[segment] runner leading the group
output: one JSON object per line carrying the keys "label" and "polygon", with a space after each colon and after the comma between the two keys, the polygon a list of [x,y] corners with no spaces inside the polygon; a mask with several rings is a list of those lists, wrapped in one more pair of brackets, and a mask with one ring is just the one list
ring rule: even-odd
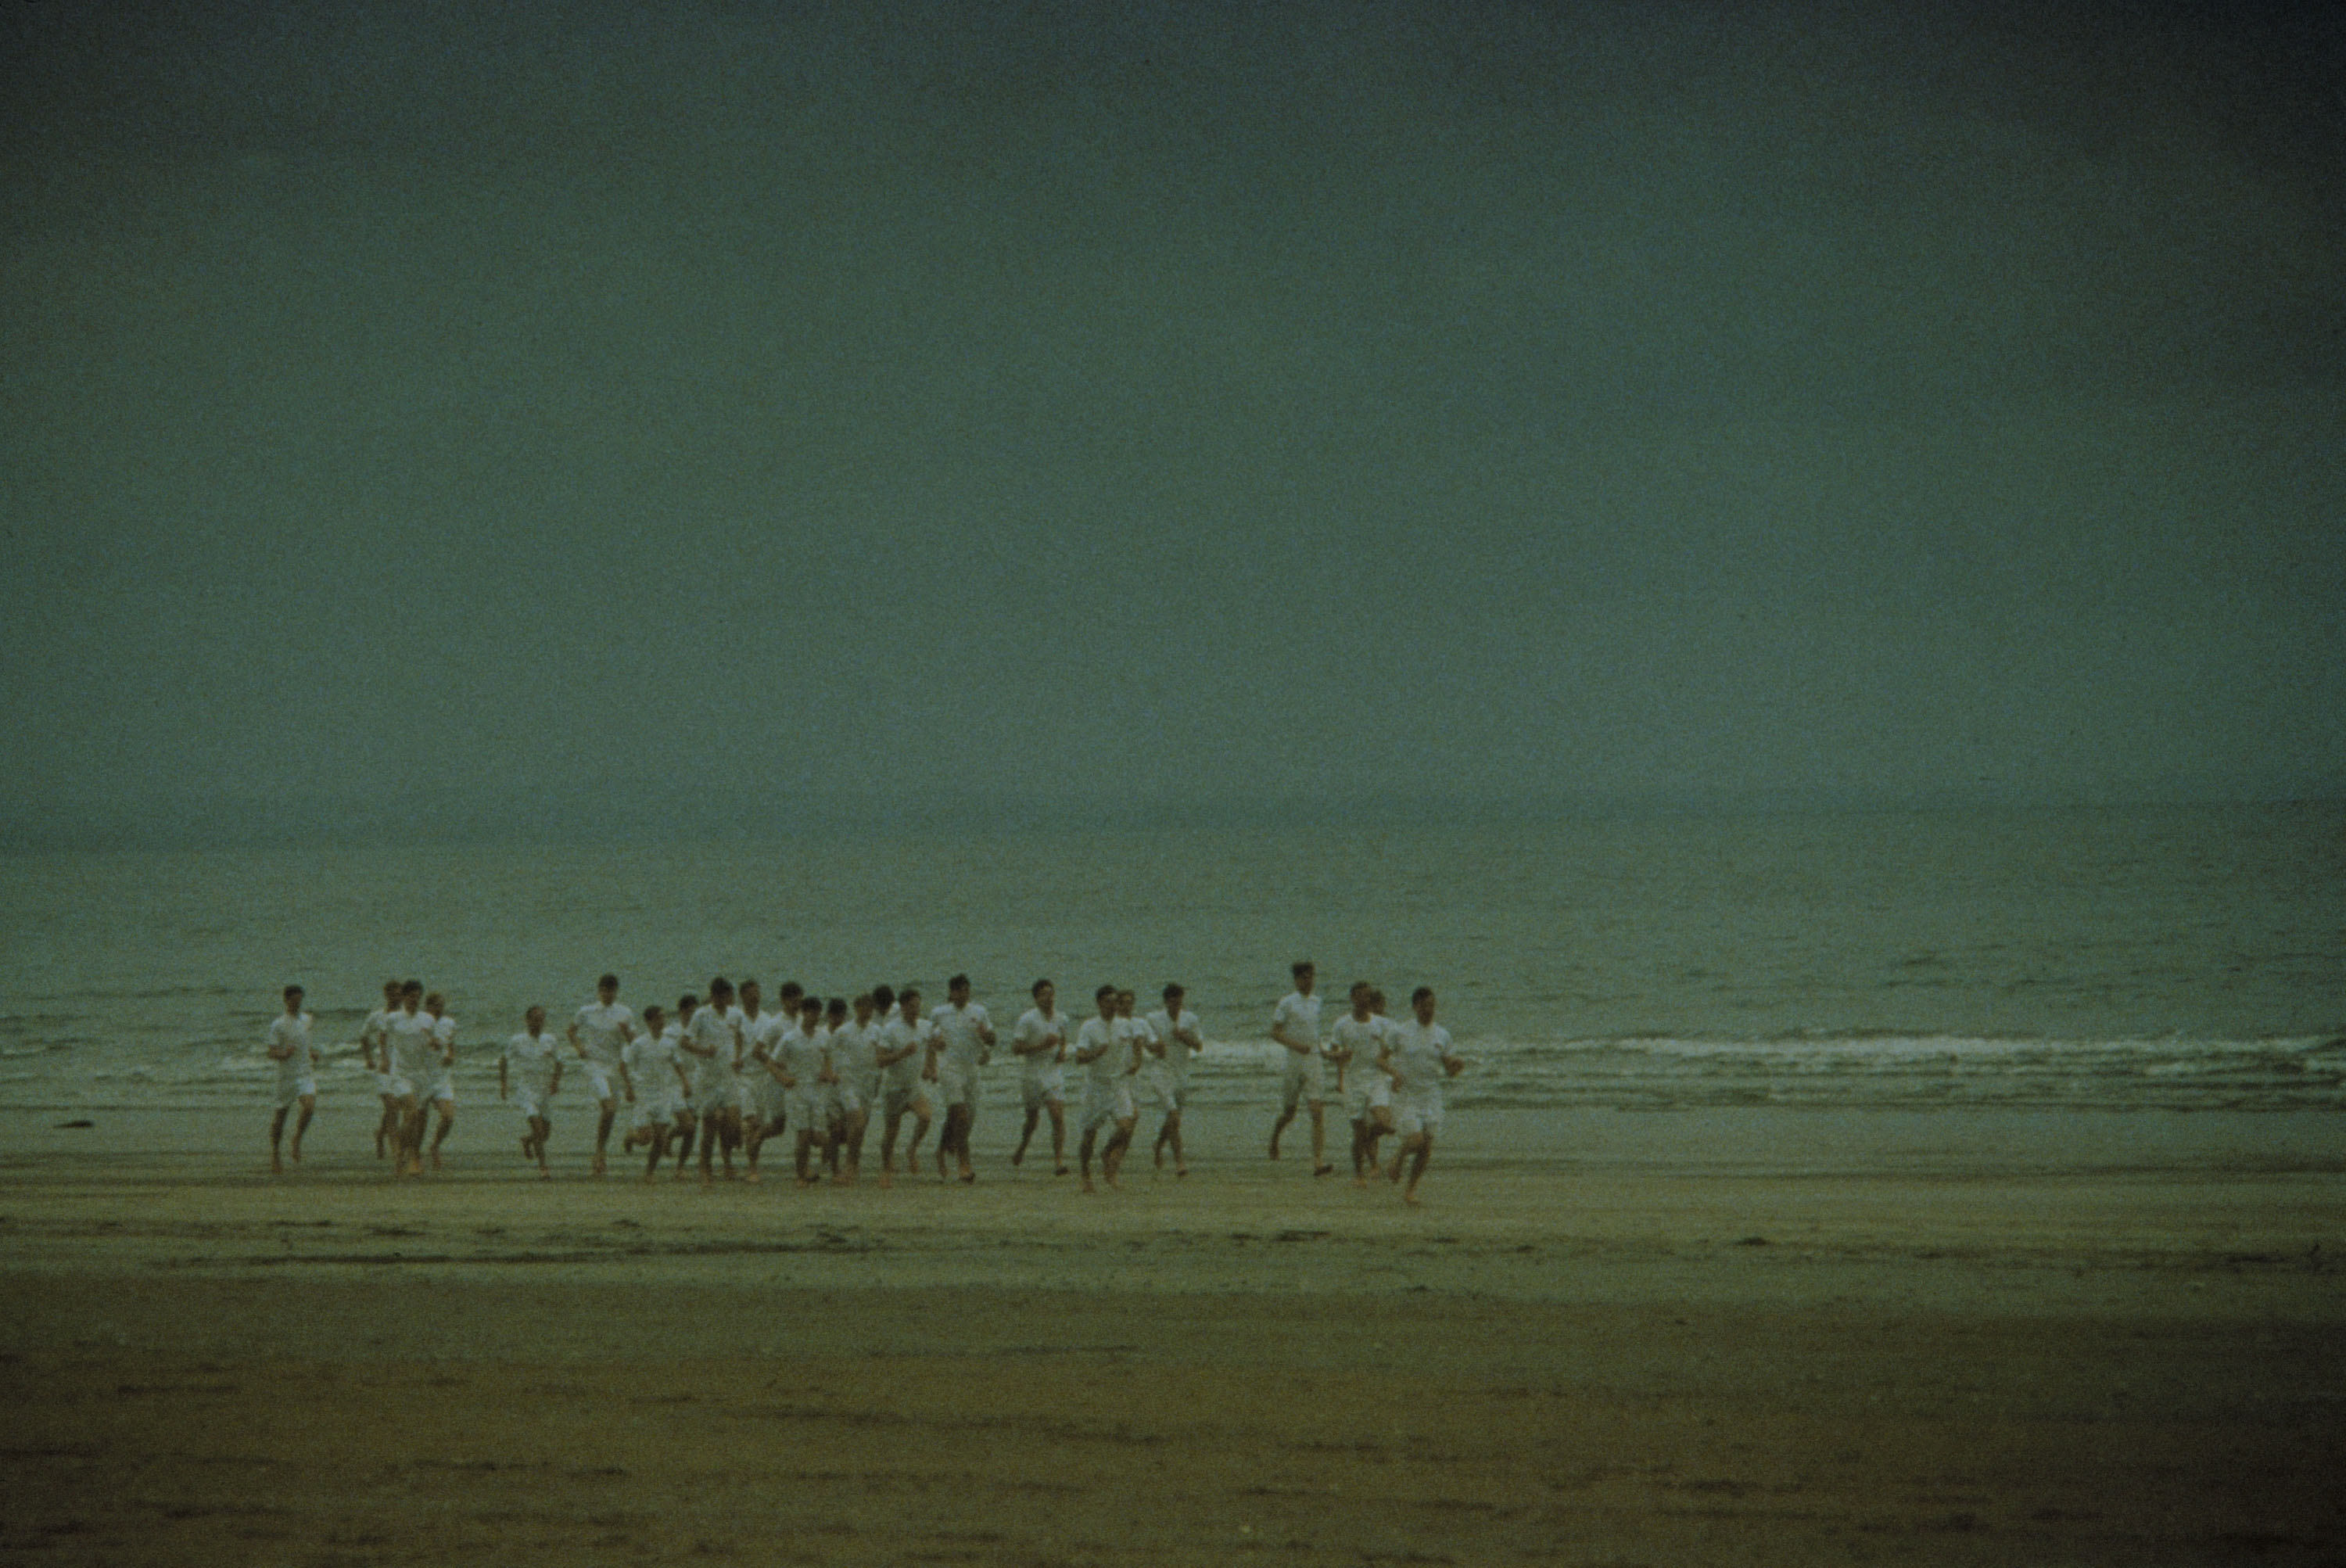
{"label": "runner leading the group", "polygon": [[598,1176],[606,1171],[607,1143],[617,1115],[621,1088],[633,1097],[625,1060],[626,1046],[637,1036],[636,1017],[630,1009],[617,1001],[621,983],[616,974],[605,973],[597,983],[597,1000],[579,1008],[566,1033],[579,1065],[588,1091],[599,1104],[599,1116],[591,1170]]}
{"label": "runner leading the group", "polygon": [[1317,972],[1311,962],[1299,962],[1290,966],[1295,989],[1277,1005],[1270,1034],[1285,1052],[1280,1108],[1270,1138],[1269,1158],[1279,1159],[1281,1136],[1301,1107],[1308,1107],[1311,1120],[1314,1176],[1326,1176],[1335,1168],[1324,1159],[1324,1062],[1320,1033],[1320,1000],[1313,993]]}

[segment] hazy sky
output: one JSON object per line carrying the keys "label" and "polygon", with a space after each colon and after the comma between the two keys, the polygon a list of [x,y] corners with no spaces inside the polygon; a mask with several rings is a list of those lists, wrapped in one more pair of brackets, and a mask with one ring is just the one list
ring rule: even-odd
{"label": "hazy sky", "polygon": [[2260,798],[2346,788],[2346,33],[2319,7],[1374,5],[121,5],[43,0],[0,8],[1,842],[215,831],[236,820],[446,826],[542,812],[578,825],[790,815],[808,800],[1194,803],[1902,798]]}

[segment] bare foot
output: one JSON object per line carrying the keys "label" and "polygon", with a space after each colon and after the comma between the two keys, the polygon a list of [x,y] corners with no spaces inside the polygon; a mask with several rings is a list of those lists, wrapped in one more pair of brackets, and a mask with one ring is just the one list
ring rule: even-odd
{"label": "bare foot", "polygon": [[1063,1176],[1072,1174],[1071,1167],[1062,1163],[1056,1168],[1055,1175],[1058,1176]]}
{"label": "bare foot", "polygon": [[1091,1195],[1095,1193],[1096,1189],[1090,1178],[1086,1177],[1083,1180],[1080,1189],[1081,1194]]}
{"label": "bare foot", "polygon": [[880,1176],[878,1184],[882,1190],[892,1189],[893,1183],[893,1174],[892,1167],[884,1167]]}
{"label": "bare foot", "polygon": [[431,1162],[432,1169],[436,1172],[441,1171],[444,1167],[441,1156],[436,1148],[431,1152]]}
{"label": "bare foot", "polygon": [[302,1160],[302,1153],[300,1141],[297,1139],[291,1145],[290,1151],[290,1156],[293,1163],[300,1164]]}
{"label": "bare foot", "polygon": [[1318,1166],[1313,1172],[1315,1177],[1321,1177],[1334,1173],[1336,1167],[1331,1163],[1324,1163]]}
{"label": "bare foot", "polygon": [[590,1167],[590,1174],[599,1176],[607,1174],[607,1165],[606,1156],[599,1152],[595,1156]]}
{"label": "bare foot", "polygon": [[1177,1166],[1175,1175],[1179,1178],[1186,1178],[1189,1173],[1188,1167],[1184,1165]]}
{"label": "bare foot", "polygon": [[1365,1174],[1356,1173],[1353,1183],[1356,1189],[1367,1190],[1368,1183]]}
{"label": "bare foot", "polygon": [[550,1170],[542,1168],[539,1173],[539,1179],[544,1180],[551,1180],[551,1174]]}
{"label": "bare foot", "polygon": [[1405,1205],[1415,1207],[1421,1203],[1414,1188],[1404,1190],[1403,1198]]}
{"label": "bare foot", "polygon": [[1165,1162],[1164,1147],[1160,1145],[1154,1147],[1154,1164],[1157,1168],[1161,1169]]}
{"label": "bare foot", "polygon": [[276,1155],[272,1153],[271,1163],[271,1175],[284,1175],[284,1166],[281,1158]]}
{"label": "bare foot", "polygon": [[975,1177],[974,1170],[965,1168],[961,1171],[959,1178],[964,1184],[974,1185]]}
{"label": "bare foot", "polygon": [[1023,1146],[1013,1153],[1010,1163],[1015,1167],[1020,1166],[1023,1163],[1025,1149]]}
{"label": "bare foot", "polygon": [[757,1169],[753,1168],[744,1173],[743,1178],[746,1182],[753,1184],[761,1182],[762,1178],[760,1174]]}
{"label": "bare foot", "polygon": [[1269,1145],[1268,1157],[1272,1160],[1278,1160],[1280,1156],[1279,1138],[1275,1135],[1271,1139]]}

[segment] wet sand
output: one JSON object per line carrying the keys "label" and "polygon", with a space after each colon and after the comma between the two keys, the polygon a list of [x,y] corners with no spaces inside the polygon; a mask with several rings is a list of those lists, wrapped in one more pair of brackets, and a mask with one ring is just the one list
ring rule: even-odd
{"label": "wet sand", "polygon": [[1472,1148],[1433,1172],[1422,1210],[1218,1145],[1186,1184],[1137,1169],[1124,1192],[1087,1199],[988,1150],[980,1185],[839,1190],[531,1179],[473,1147],[442,1177],[397,1186],[338,1145],[283,1182],[256,1173],[249,1152],[158,1145],[119,1160],[17,1117],[0,1165],[0,1377],[13,1416],[0,1464],[0,1557],[56,1563],[762,1561],[818,1563],[2310,1563],[2346,1562],[2345,1162],[2300,1149],[2108,1163],[1963,1156],[1966,1123],[1927,1161],[1858,1147],[1842,1158],[1523,1158]]}

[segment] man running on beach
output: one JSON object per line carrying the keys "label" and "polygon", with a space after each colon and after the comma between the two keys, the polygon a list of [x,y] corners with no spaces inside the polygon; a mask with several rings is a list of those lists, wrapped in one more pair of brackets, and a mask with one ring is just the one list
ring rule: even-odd
{"label": "man running on beach", "polygon": [[940,1178],[946,1177],[945,1160],[949,1152],[955,1157],[960,1180],[966,1184],[975,1181],[970,1141],[979,1101],[979,1072],[990,1060],[996,1037],[984,1006],[971,1001],[972,983],[966,974],[955,974],[948,983],[948,1001],[932,1014],[943,1045],[938,1059],[938,1084],[945,1123],[936,1150]]}
{"label": "man running on beach", "polygon": [[831,1084],[828,1108],[831,1118],[832,1167],[842,1185],[852,1185],[858,1177],[866,1126],[879,1090],[877,1055],[881,1033],[872,996],[866,992],[853,998],[853,1021],[834,1023],[830,1034]]}
{"label": "man running on beach", "polygon": [[1373,1013],[1372,1003],[1372,987],[1365,981],[1355,983],[1350,992],[1351,1011],[1331,1031],[1327,1057],[1338,1065],[1340,1088],[1352,1132],[1352,1156],[1356,1186],[1366,1188],[1368,1173],[1376,1170],[1375,1140],[1392,1130],[1390,1076],[1376,1064],[1383,1049],[1388,1026]]}
{"label": "man running on beach", "polygon": [[605,973],[597,983],[597,1000],[579,1008],[566,1033],[579,1064],[588,1090],[599,1104],[599,1116],[591,1170],[597,1176],[606,1172],[607,1142],[617,1115],[619,1101],[615,1084],[625,1079],[625,1049],[637,1034],[634,1013],[617,1001],[621,983],[616,974]]}
{"label": "man running on beach", "polygon": [[1118,1187],[1117,1175],[1137,1119],[1130,1085],[1139,1065],[1139,1049],[1133,1033],[1120,1025],[1118,989],[1104,984],[1095,993],[1098,1016],[1083,1023],[1075,1045],[1074,1060],[1086,1070],[1078,1156],[1082,1193],[1095,1193],[1091,1174],[1094,1148],[1099,1127],[1113,1123],[1114,1130],[1101,1156],[1102,1177],[1110,1188]]}
{"label": "man running on beach", "polygon": [[[747,1165],[745,1178],[752,1183],[760,1180],[760,1163],[763,1142],[780,1130],[787,1117],[785,1091],[770,1068],[781,1037],[795,1023],[794,1012],[763,1013],[760,986],[754,979],[740,983],[740,1029],[744,1050],[740,1073],[743,1137]],[[786,1008],[795,1009],[795,996],[787,999]],[[795,992],[798,988],[791,984],[785,992]]]}
{"label": "man running on beach", "polygon": [[424,991],[419,980],[408,979],[401,986],[398,1008],[385,1022],[382,1051],[390,1076],[390,1088],[398,1114],[393,1156],[394,1176],[422,1175],[422,1147],[425,1116],[418,1088],[426,1079],[428,1059],[434,1052],[434,1020],[420,1012]]}
{"label": "man running on beach", "polygon": [[550,1100],[560,1085],[564,1062],[554,1041],[545,1034],[546,1009],[533,1004],[525,1013],[525,1030],[509,1038],[498,1060],[499,1100],[513,1099],[525,1124],[520,1145],[525,1158],[536,1157],[541,1179],[550,1179],[546,1146],[550,1134]]}
{"label": "man running on beach", "polygon": [[731,1019],[734,992],[731,983],[720,975],[711,980],[708,1002],[691,1010],[678,1047],[694,1060],[694,1109],[699,1133],[701,1178],[704,1185],[713,1184],[712,1150],[721,1151],[724,1179],[734,1180],[732,1152],[739,1140],[739,1080],[735,1065],[739,1054],[739,1034]]}
{"label": "man running on beach", "polygon": [[311,1015],[301,1010],[305,993],[299,984],[286,986],[282,993],[283,1012],[270,1023],[267,1054],[277,1065],[276,1106],[270,1127],[271,1174],[284,1174],[280,1148],[289,1111],[298,1103],[300,1111],[291,1143],[291,1157],[297,1165],[301,1159],[301,1140],[312,1119],[316,1102],[315,1067],[320,1058],[311,1041]]}
{"label": "man running on beach", "polygon": [[780,1035],[772,1074],[786,1090],[786,1117],[797,1128],[794,1143],[794,1166],[797,1186],[811,1186],[815,1178],[810,1167],[811,1156],[818,1158],[828,1153],[829,1130],[823,1110],[828,1086],[821,1081],[828,1069],[828,1037],[823,1000],[816,995],[803,996],[797,1022]]}
{"label": "man running on beach", "polygon": [[1163,1007],[1145,1020],[1150,1031],[1148,1048],[1157,1059],[1143,1080],[1162,1105],[1163,1116],[1153,1147],[1154,1164],[1161,1168],[1169,1142],[1178,1178],[1188,1175],[1182,1139],[1182,1117],[1190,1057],[1205,1048],[1198,1016],[1184,1009],[1185,989],[1178,983],[1168,983],[1162,991]]}
{"label": "man running on beach", "polygon": [[921,993],[908,986],[899,999],[899,1013],[885,1025],[878,1060],[883,1070],[882,1188],[892,1186],[899,1126],[908,1110],[917,1118],[907,1151],[906,1173],[917,1174],[918,1145],[931,1125],[932,1107],[928,1086],[935,1075],[930,1060],[935,1042],[935,1028],[920,1013]]}
{"label": "man running on beach", "polygon": [[1434,1022],[1436,997],[1432,988],[1420,985],[1413,994],[1413,1020],[1393,1027],[1379,1064],[1392,1082],[1396,1128],[1401,1136],[1389,1175],[1394,1183],[1402,1182],[1404,1161],[1412,1162],[1403,1199],[1413,1205],[1443,1120],[1444,1079],[1461,1073],[1465,1064],[1455,1054],[1450,1033]]}
{"label": "man running on beach", "polygon": [[1056,1012],[1056,988],[1050,980],[1037,980],[1030,989],[1035,1004],[1017,1020],[1011,1047],[1020,1062],[1025,1119],[1021,1135],[1010,1163],[1019,1166],[1042,1117],[1046,1112],[1051,1122],[1053,1156],[1056,1176],[1069,1174],[1065,1156],[1066,1123],[1065,1061],[1067,1054],[1066,1021]]}
{"label": "man running on beach", "polygon": [[1300,1106],[1309,1106],[1315,1176],[1331,1174],[1335,1167],[1324,1160],[1324,1065],[1319,1032],[1320,1001],[1313,993],[1317,972],[1311,962],[1299,962],[1290,966],[1295,989],[1277,1005],[1270,1035],[1287,1053],[1281,1087],[1281,1108],[1270,1137],[1269,1158],[1279,1159],[1281,1135],[1297,1115]]}
{"label": "man running on beach", "polygon": [[[652,1182],[671,1136],[680,1139],[688,1149],[692,1125],[689,1104],[691,1085],[676,1048],[676,1033],[666,1027],[664,1011],[654,1003],[644,1010],[641,1033],[627,1045],[621,1063],[627,1097],[636,1109],[623,1145],[623,1154],[629,1153],[641,1142],[650,1149],[643,1180]],[[678,1175],[683,1174],[680,1156]]]}
{"label": "man running on beach", "polygon": [[393,1089],[393,1077],[388,1044],[388,1026],[391,1016],[399,1011],[402,983],[394,978],[382,983],[383,1007],[368,1017],[359,1039],[363,1064],[372,1075],[381,1102],[382,1113],[374,1138],[376,1157],[385,1156],[387,1141],[395,1138],[400,1118],[399,1100]]}
{"label": "man running on beach", "polygon": [[436,991],[425,996],[423,1007],[433,1022],[430,1080],[422,1096],[437,1116],[437,1124],[430,1147],[431,1166],[435,1172],[443,1168],[440,1148],[453,1128],[455,1111],[454,1073],[456,1021],[445,1014],[445,1001]]}

